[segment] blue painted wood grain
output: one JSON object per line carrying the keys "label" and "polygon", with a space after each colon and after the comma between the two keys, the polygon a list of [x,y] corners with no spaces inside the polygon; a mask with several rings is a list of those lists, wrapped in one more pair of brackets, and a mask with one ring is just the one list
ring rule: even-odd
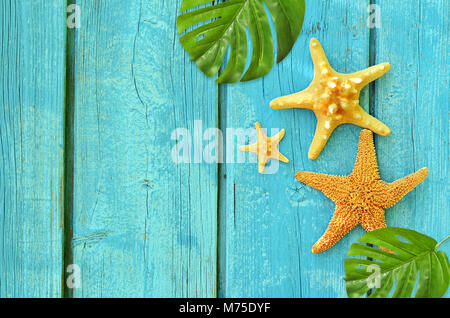
{"label": "blue painted wood grain", "polygon": [[217,187],[217,164],[175,164],[171,159],[171,151],[175,143],[170,137],[176,127],[186,128],[193,133],[194,120],[202,120],[205,127],[217,127],[217,87],[214,81],[206,78],[189,59],[178,41],[175,22],[181,1],[87,1],[76,1],[83,11],[81,27],[77,33],[75,47],[75,84],[74,165],[73,262],[80,266],[82,273],[82,288],[73,291],[76,297],[214,297],[216,293]]}
{"label": "blue painted wood grain", "polygon": [[[382,24],[376,33],[374,48],[376,63],[386,60],[392,63],[392,68],[386,79],[376,84],[374,110],[376,116],[389,119],[388,123],[393,133],[387,138],[377,137],[375,141],[378,153],[381,177],[388,181],[393,181],[426,166],[430,170],[426,180],[397,204],[386,211],[387,225],[413,229],[430,236],[440,241],[450,234],[450,212],[448,199],[449,185],[448,177],[449,97],[449,20],[450,2],[445,0],[431,1],[395,1],[376,1],[380,8]],[[450,243],[442,244],[442,249],[450,255]]]}
{"label": "blue painted wood grain", "polygon": [[[309,85],[313,76],[313,67],[309,51],[309,42],[312,36],[318,38],[323,45],[332,66],[340,72],[354,72],[369,66],[369,29],[365,26],[369,1],[307,1],[306,15],[302,33],[290,55],[265,78],[251,82],[226,87],[224,101],[226,105],[226,127],[253,127],[256,120],[264,127],[286,129],[286,135],[280,146],[280,151],[292,161],[288,164],[280,164],[278,173],[273,175],[258,175],[257,164],[245,164],[227,165],[225,170],[226,178],[224,182],[225,199],[220,210],[225,216],[221,226],[224,255],[221,265],[221,296],[230,297],[346,297],[345,291],[343,261],[350,244],[363,234],[362,229],[355,229],[333,248],[319,255],[312,254],[311,247],[325,230],[334,210],[334,204],[320,192],[304,186],[294,179],[294,175],[298,170],[314,171],[333,174],[349,174],[353,168],[360,128],[348,125],[339,127],[334,133],[320,157],[315,161],[308,160],[307,153],[315,131],[316,120],[313,113],[307,110],[288,110],[282,111],[270,109],[269,103],[273,98],[303,90]],[[368,110],[368,95],[366,89],[361,98],[362,105]]]}
{"label": "blue painted wood grain", "polygon": [[0,5],[0,176],[0,297],[60,297],[62,293],[63,217],[63,150],[65,52],[65,5],[63,1],[54,2],[24,0],[26,1],[2,1]]}

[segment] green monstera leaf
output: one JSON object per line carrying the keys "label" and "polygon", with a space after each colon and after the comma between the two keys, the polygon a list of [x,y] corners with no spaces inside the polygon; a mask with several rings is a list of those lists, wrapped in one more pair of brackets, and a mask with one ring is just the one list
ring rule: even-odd
{"label": "green monstera leaf", "polygon": [[[305,0],[230,0],[205,6],[200,6],[212,2],[207,0],[184,0],[181,5],[180,12],[182,13],[177,19],[177,28],[179,35],[191,27],[194,28],[180,38],[180,42],[203,73],[211,77],[219,71],[229,47],[230,51],[226,67],[217,80],[220,83],[233,83],[240,79],[245,69],[247,57],[247,28],[252,40],[252,55],[250,65],[241,80],[247,81],[264,76],[270,71],[273,66],[274,55],[273,42],[269,21],[264,4],[265,3],[273,19],[277,36],[278,62],[282,61],[290,52],[301,31],[305,12]],[[192,8],[194,11],[184,12]]]}
{"label": "green monstera leaf", "polygon": [[[350,247],[347,256],[358,256],[371,259],[348,258],[345,260],[346,286],[348,297],[360,297],[366,294],[371,288],[375,288],[369,297],[388,297],[396,282],[392,298],[409,298],[417,284],[416,298],[440,298],[445,294],[449,286],[450,274],[449,260],[444,252],[436,250],[446,239],[439,244],[432,238],[412,230],[392,227],[377,230],[368,233],[360,238],[358,242],[371,244],[376,247],[356,243]],[[377,247],[384,247],[383,251]]]}

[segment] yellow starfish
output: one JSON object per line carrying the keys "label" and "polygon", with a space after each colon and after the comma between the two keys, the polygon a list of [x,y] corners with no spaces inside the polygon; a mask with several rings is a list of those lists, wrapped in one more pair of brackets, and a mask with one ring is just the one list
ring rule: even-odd
{"label": "yellow starfish", "polygon": [[264,170],[266,162],[270,159],[276,159],[283,162],[288,163],[289,161],[285,156],[280,153],[278,149],[278,145],[281,140],[285,134],[285,130],[283,129],[273,137],[267,137],[258,121],[256,122],[257,142],[251,145],[246,145],[239,148],[242,151],[246,151],[256,153],[258,157],[259,173],[262,174]]}
{"label": "yellow starfish", "polygon": [[354,227],[361,224],[367,232],[386,227],[384,209],[391,207],[426,178],[428,172],[428,168],[423,168],[417,172],[392,183],[386,183],[380,179],[372,132],[364,129],[361,134],[356,162],[352,173],[348,176],[336,176],[307,172],[298,172],[294,177],[303,183],[321,191],[336,204],[335,212],[325,233],[314,245],[312,249],[313,253],[320,253],[330,248]]}
{"label": "yellow starfish", "polygon": [[380,77],[389,71],[390,67],[390,63],[383,63],[355,73],[349,74],[341,74],[332,69],[329,63],[322,47],[318,40],[313,38],[310,43],[310,49],[315,71],[314,79],[308,88],[298,93],[278,98],[272,101],[270,106],[275,109],[301,108],[313,110],[317,118],[317,125],[315,135],[308,154],[309,159],[313,160],[317,158],[323,149],[332,133],[336,127],[342,124],[348,123],[369,129],[380,135],[387,136],[390,134],[390,129],[380,121],[366,113],[360,105],[359,100],[360,92],[366,85]]}

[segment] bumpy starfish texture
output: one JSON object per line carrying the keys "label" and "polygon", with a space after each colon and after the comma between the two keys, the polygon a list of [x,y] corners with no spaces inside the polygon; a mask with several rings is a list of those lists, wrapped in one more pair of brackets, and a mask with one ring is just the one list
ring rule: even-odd
{"label": "bumpy starfish texture", "polygon": [[271,137],[267,137],[263,130],[257,121],[256,125],[257,137],[257,142],[251,145],[246,145],[239,148],[241,151],[245,151],[252,152],[257,154],[258,158],[259,173],[262,174],[264,170],[266,164],[269,159],[275,159],[286,163],[290,162],[286,157],[279,152],[278,147],[279,143],[285,134],[285,130],[283,129],[278,133]]}
{"label": "bumpy starfish texture", "polygon": [[313,160],[317,158],[323,149],[335,128],[342,124],[348,123],[369,129],[380,135],[387,136],[390,134],[390,129],[380,121],[366,113],[360,105],[359,100],[360,92],[366,85],[380,77],[389,71],[390,67],[390,63],[383,63],[355,73],[349,74],[341,74],[332,69],[329,63],[322,47],[318,40],[313,38],[310,43],[310,49],[315,71],[314,79],[308,88],[298,93],[278,98],[272,101],[270,106],[275,109],[301,108],[313,110],[317,118],[317,125],[315,135],[308,154],[309,159]]}
{"label": "bumpy starfish texture", "polygon": [[307,172],[299,172],[295,175],[296,179],[305,184],[321,191],[336,204],[335,212],[324,235],[315,243],[312,249],[313,253],[320,253],[330,248],[353,228],[360,224],[367,232],[386,227],[384,209],[391,207],[426,178],[428,172],[428,168],[423,168],[417,172],[392,183],[386,183],[380,179],[372,132],[368,130],[362,130],[360,138],[357,157],[353,172],[348,176],[334,176],[323,174]]}

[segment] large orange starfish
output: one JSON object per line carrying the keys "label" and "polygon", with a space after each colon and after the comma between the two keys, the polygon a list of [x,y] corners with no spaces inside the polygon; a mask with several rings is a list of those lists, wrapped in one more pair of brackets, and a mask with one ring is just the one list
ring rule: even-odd
{"label": "large orange starfish", "polygon": [[313,110],[317,118],[317,125],[315,135],[309,150],[308,155],[309,159],[313,160],[317,158],[325,146],[332,133],[339,125],[348,123],[369,129],[380,135],[387,136],[390,134],[390,129],[384,124],[364,111],[359,102],[360,92],[366,85],[380,77],[389,71],[390,67],[390,63],[383,63],[355,73],[349,74],[342,74],[335,71],[330,65],[322,47],[318,40],[314,38],[310,41],[310,49],[315,71],[314,78],[309,87],[298,93],[278,98],[271,102],[270,106],[275,109],[301,108]]}
{"label": "large orange starfish", "polygon": [[386,227],[384,209],[391,207],[426,178],[428,172],[428,168],[422,168],[417,172],[392,183],[386,183],[380,179],[372,132],[364,129],[361,133],[356,161],[353,171],[349,176],[337,176],[308,172],[298,172],[294,177],[303,183],[321,191],[336,204],[335,212],[325,233],[314,245],[312,249],[313,253],[320,253],[330,248],[354,227],[361,224],[367,232]]}

